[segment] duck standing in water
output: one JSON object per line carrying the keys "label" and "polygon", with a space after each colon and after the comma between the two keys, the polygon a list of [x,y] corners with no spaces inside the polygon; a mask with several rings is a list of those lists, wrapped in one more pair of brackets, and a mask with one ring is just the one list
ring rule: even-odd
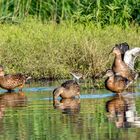
{"label": "duck standing in water", "polygon": [[105,81],[105,85],[106,89],[107,89],[119,95],[128,87],[130,81],[126,78],[119,75],[115,75],[113,71],[109,69],[109,70],[106,71],[105,77],[107,77],[107,79]]}
{"label": "duck standing in water", "polygon": [[18,73],[20,74],[11,74],[5,75],[3,66],[0,66],[0,87],[9,91],[10,92],[16,88],[19,88],[19,91],[22,91],[22,89],[26,81],[32,77],[26,77],[25,75]]}
{"label": "duck standing in water", "polygon": [[53,95],[53,99],[56,100],[59,96],[63,99],[67,99],[76,97],[76,96],[80,97],[80,87],[78,83],[76,81],[72,80],[69,80],[67,81],[62,84],[61,85],[61,86],[56,88],[55,90],[54,88]]}

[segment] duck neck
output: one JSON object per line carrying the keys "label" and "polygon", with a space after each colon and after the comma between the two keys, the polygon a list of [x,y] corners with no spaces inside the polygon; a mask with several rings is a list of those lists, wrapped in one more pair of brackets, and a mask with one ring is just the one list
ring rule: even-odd
{"label": "duck neck", "polygon": [[5,80],[4,76],[0,75],[0,86]]}
{"label": "duck neck", "polygon": [[115,54],[115,60],[114,61],[115,65],[116,65],[122,62],[122,58],[121,54]]}
{"label": "duck neck", "polygon": [[115,54],[115,58],[122,60],[122,55],[120,54]]}

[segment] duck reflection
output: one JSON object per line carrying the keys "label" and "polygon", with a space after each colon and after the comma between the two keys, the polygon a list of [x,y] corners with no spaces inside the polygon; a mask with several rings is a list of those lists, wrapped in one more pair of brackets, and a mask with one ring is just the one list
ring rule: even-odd
{"label": "duck reflection", "polygon": [[80,99],[72,98],[68,99],[64,99],[58,100],[53,100],[53,105],[55,109],[61,110],[63,114],[69,114],[70,115],[79,113],[80,109]]}
{"label": "duck reflection", "polygon": [[54,100],[53,99],[53,103],[54,109],[56,109],[61,112],[63,112],[60,115],[60,121],[67,126],[73,128],[72,130],[71,128],[71,134],[81,134],[83,131],[84,126],[83,125],[83,120],[80,116],[80,99],[78,98],[72,98],[68,99]]}
{"label": "duck reflection", "polygon": [[111,100],[109,100],[106,104],[106,109],[108,113],[109,111],[109,113],[108,117],[110,121],[115,121],[116,127],[123,127],[125,120],[125,110],[126,110],[125,106],[125,102],[123,98],[124,97],[117,96]]}
{"label": "duck reflection", "polygon": [[15,92],[10,93],[6,92],[6,93],[0,95],[0,117],[1,119],[4,115],[4,112],[6,108],[11,107],[22,107],[26,106],[27,100],[27,98],[23,92],[17,92],[19,93]]}
{"label": "duck reflection", "polygon": [[132,127],[130,126],[137,125],[138,127],[137,123],[138,125],[138,122],[140,127],[140,121],[138,121],[138,118],[136,108],[134,95],[133,93],[129,93],[125,95],[120,97],[121,96],[116,96],[112,99],[107,102],[106,103],[106,109],[109,114],[108,115],[109,120],[115,122],[116,127],[119,128],[124,127],[128,128],[126,127]]}

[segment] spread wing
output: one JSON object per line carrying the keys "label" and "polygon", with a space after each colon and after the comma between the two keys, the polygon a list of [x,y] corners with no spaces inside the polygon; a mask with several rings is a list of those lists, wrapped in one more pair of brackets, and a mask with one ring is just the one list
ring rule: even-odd
{"label": "spread wing", "polygon": [[135,60],[139,55],[140,57],[140,48],[136,47],[136,48],[131,49],[125,52],[124,57],[124,62],[133,70],[134,70],[134,66]]}

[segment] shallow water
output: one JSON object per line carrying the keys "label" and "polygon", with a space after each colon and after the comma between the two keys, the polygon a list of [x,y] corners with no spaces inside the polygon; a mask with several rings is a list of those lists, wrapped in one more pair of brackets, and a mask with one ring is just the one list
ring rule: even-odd
{"label": "shallow water", "polygon": [[118,139],[127,140],[139,140],[140,130],[140,82],[137,82],[133,88],[125,92],[121,98],[117,97],[112,93],[104,89],[97,90],[95,89],[82,90],[81,93],[80,99],[66,100],[59,100],[53,104],[52,95],[52,90],[60,84],[60,82],[48,82],[42,83],[35,83],[28,85],[24,88],[22,93],[18,93],[16,90],[15,93],[4,93],[4,90],[0,90],[0,140],[39,140],[61,140],[65,139],[70,140],[103,140],[107,139],[112,140]]}

